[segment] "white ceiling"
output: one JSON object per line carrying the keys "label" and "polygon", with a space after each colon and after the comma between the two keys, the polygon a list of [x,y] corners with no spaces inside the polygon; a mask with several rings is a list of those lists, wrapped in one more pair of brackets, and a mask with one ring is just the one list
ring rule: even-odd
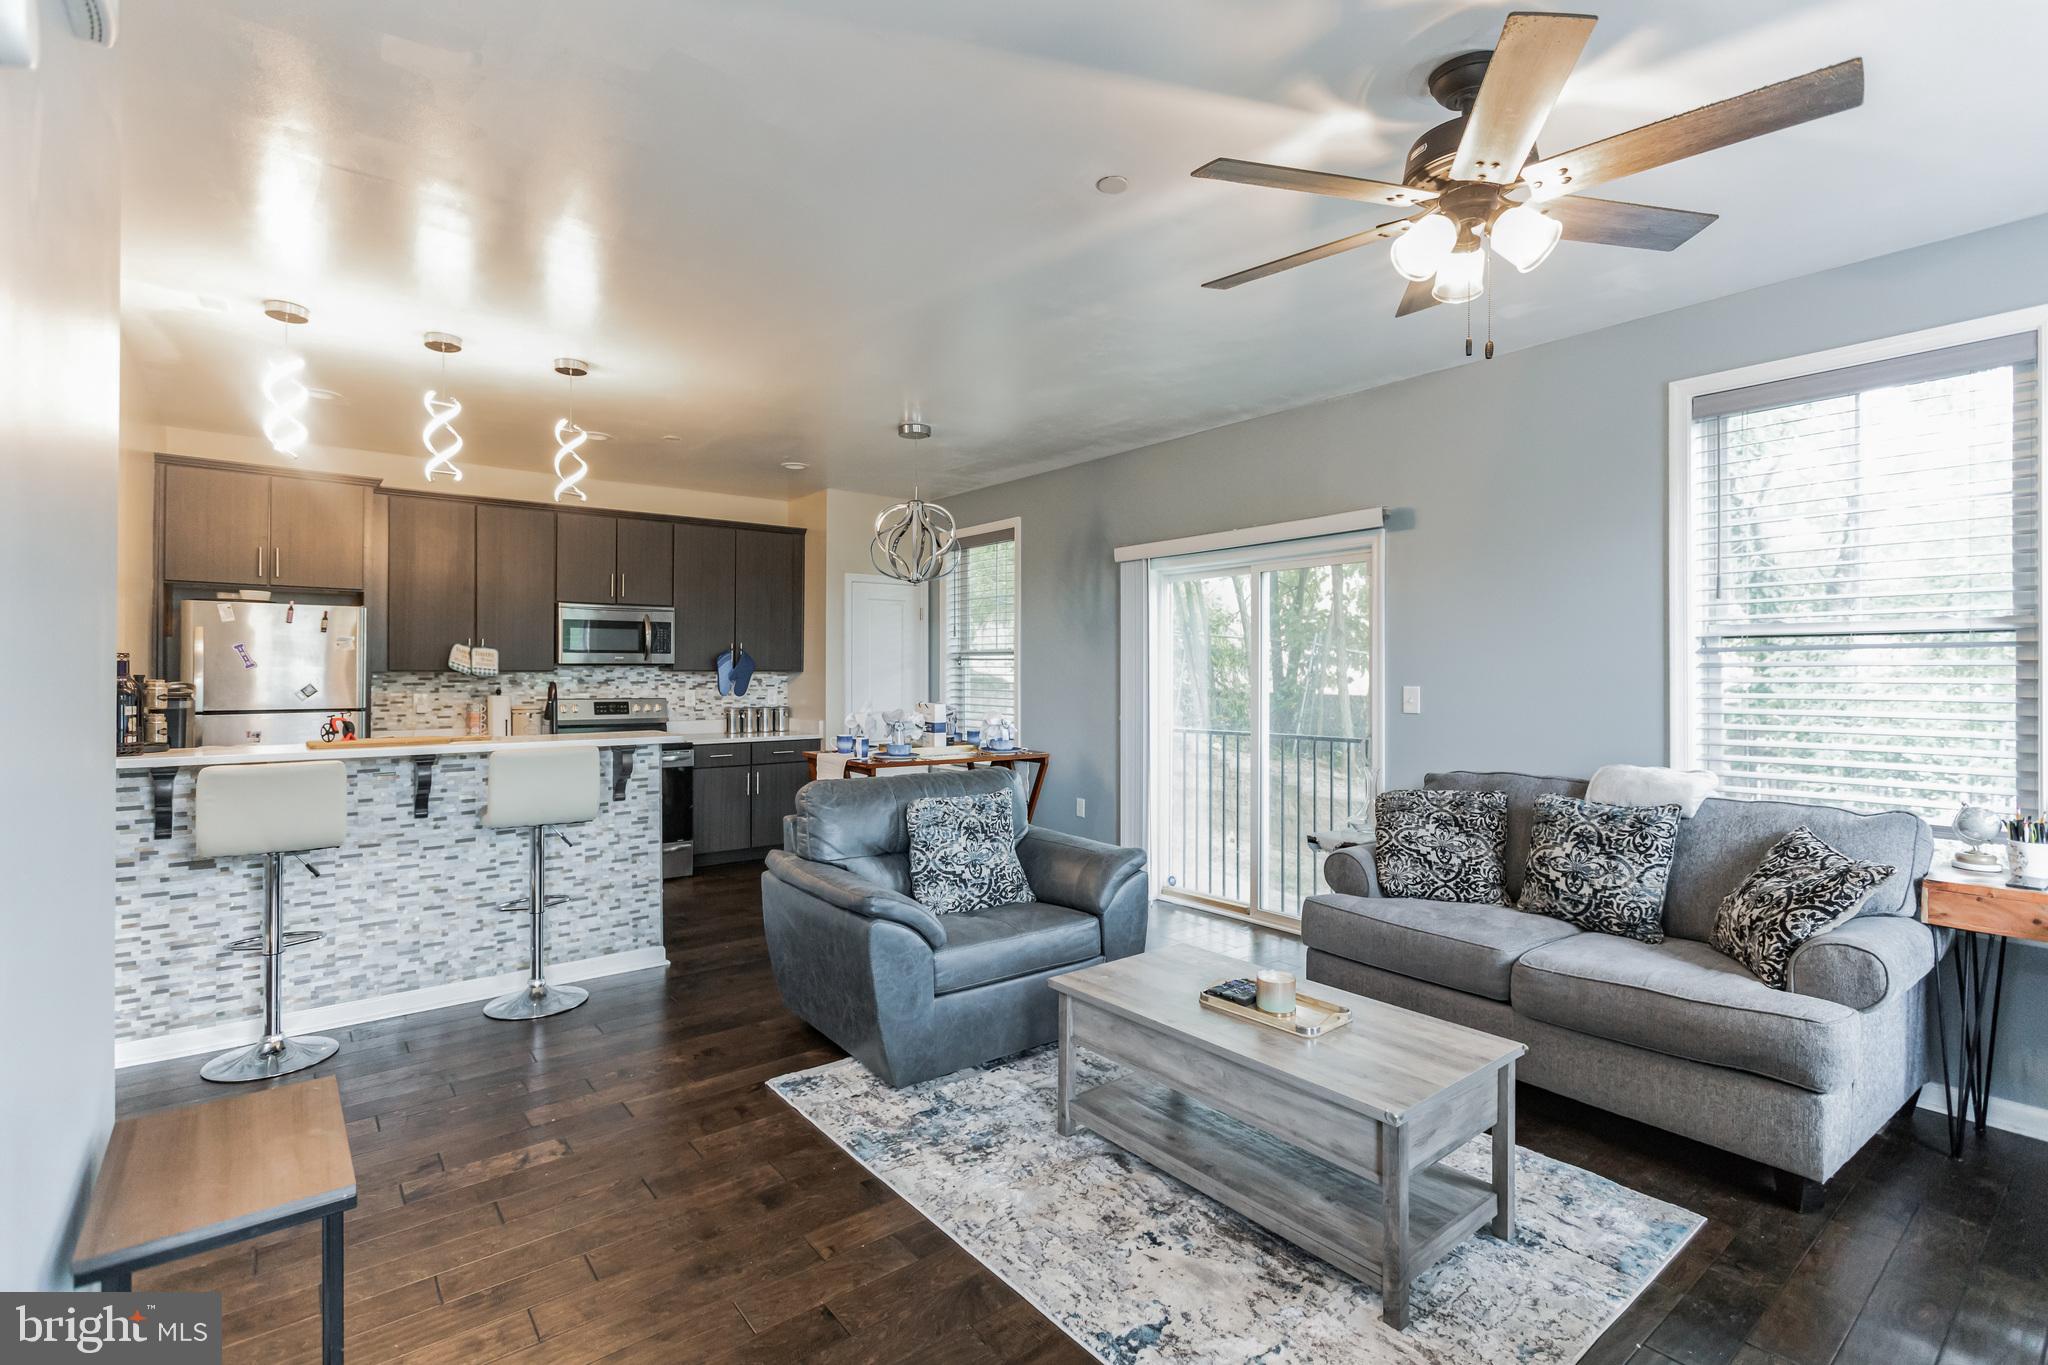
{"label": "white ceiling", "polygon": [[[1493,43],[1508,7],[1443,0],[698,0],[214,0],[129,0],[123,6],[125,327],[132,417],[173,426],[256,434],[258,369],[284,332],[258,310],[267,295],[307,304],[314,320],[288,338],[308,356],[307,382],[339,393],[310,412],[315,443],[411,452],[441,363],[419,344],[429,328],[466,337],[446,381],[465,403],[466,461],[539,468],[567,394],[549,361],[566,353],[595,362],[576,392],[577,417],[615,439],[586,449],[601,476],[774,497],[834,487],[957,491],[1464,362],[1461,309],[1393,318],[1399,283],[1376,246],[1221,294],[1198,282],[1360,229],[1386,215],[1364,205],[1190,179],[1194,166],[1223,155],[1396,179],[1408,142],[1447,114],[1423,94],[1423,76],[1443,56]],[[1864,108],[1614,184],[1605,194],[1723,215],[1676,256],[1565,243],[1541,270],[1497,289],[1497,329],[1509,350],[2048,210],[2048,181],[2032,163],[2048,141],[2048,105],[2037,94],[2048,7],[2014,0],[1611,1],[1540,145],[1551,152],[1856,55],[1868,62]],[[911,446],[891,433],[910,410],[934,424],[937,438]],[[1107,198],[1092,183],[1112,172],[1130,177],[1129,193]]]}

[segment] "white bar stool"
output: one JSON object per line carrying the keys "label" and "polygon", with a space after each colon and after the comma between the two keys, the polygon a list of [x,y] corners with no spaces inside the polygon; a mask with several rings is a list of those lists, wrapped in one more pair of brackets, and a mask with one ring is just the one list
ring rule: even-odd
{"label": "white bar stool", "polygon": [[230,1083],[269,1079],[309,1068],[336,1054],[339,1044],[324,1036],[286,1037],[281,1023],[282,953],[323,937],[317,932],[286,933],[283,928],[282,855],[338,846],[346,834],[347,780],[343,763],[329,760],[206,767],[196,775],[193,828],[198,855],[211,859],[263,854],[265,901],[260,934],[229,943],[223,951],[260,954],[263,959],[264,1026],[261,1041],[217,1056],[201,1067],[201,1076],[208,1081]]}
{"label": "white bar stool", "polygon": [[508,911],[523,911],[531,916],[531,978],[525,987],[490,1001],[483,1013],[498,1020],[527,1020],[547,1017],[576,1008],[588,999],[588,991],[573,985],[549,985],[544,972],[545,913],[548,907],[566,902],[567,896],[549,896],[545,890],[545,839],[549,826],[591,821],[598,814],[598,751],[592,747],[535,746],[494,750],[489,758],[487,803],[480,820],[490,828],[523,828],[530,831],[529,891],[527,900],[499,907]]}

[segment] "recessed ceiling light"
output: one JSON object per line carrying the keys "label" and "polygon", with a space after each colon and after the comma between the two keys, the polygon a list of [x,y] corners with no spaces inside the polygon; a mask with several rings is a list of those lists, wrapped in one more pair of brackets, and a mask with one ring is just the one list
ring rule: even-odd
{"label": "recessed ceiling light", "polygon": [[683,439],[680,435],[671,433],[672,434],[665,434],[660,438],[666,442],[679,442]]}
{"label": "recessed ceiling light", "polygon": [[310,398],[319,401],[333,401],[338,399],[342,396],[332,389],[316,387],[309,387],[307,393]]}
{"label": "recessed ceiling light", "polygon": [[1101,193],[1107,195],[1115,195],[1124,193],[1129,187],[1129,181],[1126,176],[1113,174],[1099,178],[1095,183],[1095,188]]}
{"label": "recessed ceiling light", "polygon": [[610,433],[601,431],[591,430],[587,430],[586,433],[588,439],[594,442],[601,442],[608,441],[613,438]]}
{"label": "recessed ceiling light", "polygon": [[808,469],[809,465],[805,462],[796,460],[786,460],[781,462],[781,468],[790,471],[802,471]]}

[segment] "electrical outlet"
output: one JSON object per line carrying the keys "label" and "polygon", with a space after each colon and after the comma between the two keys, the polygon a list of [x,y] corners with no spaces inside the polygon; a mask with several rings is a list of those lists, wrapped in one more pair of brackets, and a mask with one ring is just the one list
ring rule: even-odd
{"label": "electrical outlet", "polygon": [[1086,805],[1085,798],[1076,797],[1076,813],[1077,817],[1086,818]]}
{"label": "electrical outlet", "polygon": [[1420,714],[1422,710],[1422,689],[1418,686],[1403,686],[1402,691],[1402,713],[1407,714]]}

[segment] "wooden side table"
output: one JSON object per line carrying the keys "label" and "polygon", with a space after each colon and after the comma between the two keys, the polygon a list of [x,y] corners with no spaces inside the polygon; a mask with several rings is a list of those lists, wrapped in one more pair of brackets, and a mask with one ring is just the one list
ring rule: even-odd
{"label": "wooden side table", "polygon": [[341,1365],[343,1357],[343,1213],[357,1204],[357,1185],[336,1080],[328,1076],[119,1120],[113,1129],[72,1259],[75,1282],[97,1282],[108,1292],[129,1292],[132,1272],[315,1219],[323,1221],[321,1298],[323,1365]]}
{"label": "wooden side table", "polygon": [[1947,928],[1958,935],[1953,955],[1960,1021],[1959,1074],[1951,1081],[1939,960],[1933,973],[1951,1157],[1960,1155],[1965,1129],[1973,1123],[1979,1135],[1986,1130],[1990,1082],[1995,1053],[2007,945],[2012,939],[2048,943],[2048,892],[2007,885],[2003,874],[1969,872],[1944,860],[1937,863],[1922,883],[1922,919],[1932,928]]}

